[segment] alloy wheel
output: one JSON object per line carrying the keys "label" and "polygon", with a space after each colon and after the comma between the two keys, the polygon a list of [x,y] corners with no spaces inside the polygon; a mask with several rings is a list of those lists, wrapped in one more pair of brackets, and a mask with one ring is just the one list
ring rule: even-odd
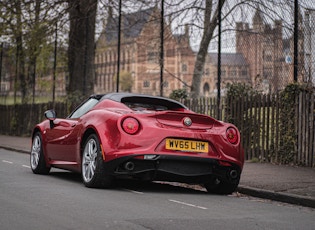
{"label": "alloy wheel", "polygon": [[31,153],[31,167],[33,170],[37,168],[38,167],[41,151],[41,140],[39,136],[37,135],[36,135],[33,140],[32,148]]}
{"label": "alloy wheel", "polygon": [[92,137],[85,146],[83,154],[82,165],[82,170],[83,178],[85,182],[90,182],[93,178],[95,173],[96,165],[96,161],[98,150],[97,144],[95,140]]}

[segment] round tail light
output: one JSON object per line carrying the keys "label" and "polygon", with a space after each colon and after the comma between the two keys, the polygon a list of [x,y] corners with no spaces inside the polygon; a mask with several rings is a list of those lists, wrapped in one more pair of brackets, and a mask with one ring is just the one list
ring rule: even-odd
{"label": "round tail light", "polygon": [[238,133],[236,129],[232,127],[231,127],[227,129],[226,132],[226,136],[228,140],[231,144],[236,144],[238,141]]}
{"label": "round tail light", "polygon": [[133,134],[137,133],[138,129],[139,131],[140,126],[139,122],[135,118],[129,117],[127,118],[125,118],[122,123],[122,127],[125,132],[129,134]]}

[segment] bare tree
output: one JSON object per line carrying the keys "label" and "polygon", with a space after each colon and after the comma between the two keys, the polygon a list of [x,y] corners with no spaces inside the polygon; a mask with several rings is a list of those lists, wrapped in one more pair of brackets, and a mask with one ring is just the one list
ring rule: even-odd
{"label": "bare tree", "polygon": [[41,51],[40,47],[44,46],[50,42],[50,37],[54,32],[54,27],[56,19],[61,20],[60,14],[63,14],[62,10],[60,11],[59,5],[63,4],[63,1],[57,1],[55,2],[38,0],[34,1],[12,1],[6,0],[0,2],[0,36],[4,35],[10,38],[9,40],[11,52],[15,54],[12,61],[15,68],[14,75],[14,98],[16,103],[17,91],[21,92],[22,103],[28,103],[32,88],[34,93],[35,86],[36,64]]}
{"label": "bare tree", "polygon": [[[191,98],[195,98],[199,97],[200,91],[201,78],[202,76],[205,63],[205,60],[208,53],[208,49],[210,42],[213,37],[214,30],[216,29],[217,25],[217,21],[219,10],[222,6],[226,0],[222,0],[218,2],[222,5],[217,4],[217,6],[215,7],[212,0],[206,0],[205,2],[204,19],[204,29],[202,37],[200,44],[200,47],[197,53],[196,60],[194,68],[192,84],[191,89]],[[215,10],[213,11],[214,6]]]}
{"label": "bare tree", "polygon": [[[281,20],[285,36],[289,38],[292,34],[294,21],[292,16],[293,12],[294,0],[278,0],[280,1],[268,0],[261,1],[255,0],[204,0],[206,1],[196,0],[191,1],[185,0],[173,0],[171,1],[166,1],[168,18],[170,18],[175,30],[180,29],[185,26],[190,25],[191,37],[196,38],[198,44],[195,43],[196,59],[193,74],[191,89],[191,97],[195,98],[199,97],[200,93],[201,80],[204,72],[204,67],[210,44],[217,36],[218,17],[219,9],[222,8],[221,18],[224,22],[224,26],[222,29],[222,33],[229,33],[233,34],[235,31],[235,23],[243,20],[249,24],[255,12],[259,12],[267,26],[271,26],[276,20]],[[301,0],[299,6],[301,8],[307,8],[315,5],[306,0]]]}
{"label": "bare tree", "polygon": [[23,47],[23,30],[22,32],[23,27],[22,22],[23,22],[22,11],[22,3],[19,1],[10,2],[8,1],[0,4],[1,10],[1,35],[6,35],[10,37],[12,41],[16,44],[15,47],[15,62],[16,68],[15,66],[14,89],[14,99],[16,100],[17,89],[18,85],[18,80],[20,81],[20,85],[22,97],[22,102],[26,102],[25,101],[27,90],[27,83],[25,77],[24,67],[25,63],[25,53]]}

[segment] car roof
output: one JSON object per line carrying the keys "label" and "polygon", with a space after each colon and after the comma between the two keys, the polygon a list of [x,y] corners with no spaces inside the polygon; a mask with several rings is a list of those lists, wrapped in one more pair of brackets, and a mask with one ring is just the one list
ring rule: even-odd
{"label": "car roof", "polygon": [[177,101],[168,98],[156,96],[147,95],[143,94],[129,93],[109,93],[107,94],[102,94],[94,95],[90,96],[93,97],[99,100],[103,100],[108,99],[119,102],[124,103],[144,103],[156,105],[162,105],[168,107],[169,109],[173,109],[180,108],[188,109],[186,106]]}

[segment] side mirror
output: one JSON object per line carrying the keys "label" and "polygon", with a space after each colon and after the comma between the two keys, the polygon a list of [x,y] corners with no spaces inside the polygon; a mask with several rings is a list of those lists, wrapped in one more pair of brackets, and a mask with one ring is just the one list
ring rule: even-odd
{"label": "side mirror", "polygon": [[47,110],[44,114],[46,118],[50,121],[50,128],[52,129],[54,126],[54,121],[56,118],[56,112],[53,110]]}

